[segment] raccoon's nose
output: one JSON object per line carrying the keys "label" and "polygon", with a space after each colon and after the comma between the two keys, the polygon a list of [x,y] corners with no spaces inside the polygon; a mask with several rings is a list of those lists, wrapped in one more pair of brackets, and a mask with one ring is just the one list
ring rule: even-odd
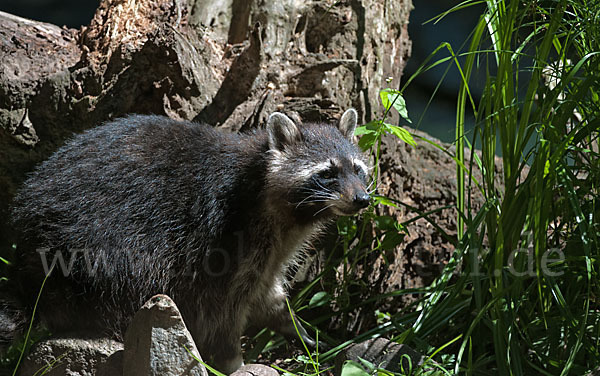
{"label": "raccoon's nose", "polygon": [[356,193],[354,197],[353,202],[356,207],[363,208],[369,206],[370,202],[370,197],[367,193],[363,191],[363,192]]}

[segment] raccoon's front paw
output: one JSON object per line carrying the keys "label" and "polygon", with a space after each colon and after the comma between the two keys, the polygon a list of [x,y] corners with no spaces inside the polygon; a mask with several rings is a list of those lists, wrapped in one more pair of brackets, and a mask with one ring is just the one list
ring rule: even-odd
{"label": "raccoon's front paw", "polygon": [[[317,345],[317,341],[311,337],[311,336],[306,333],[305,334],[300,336],[302,340],[307,346],[309,349],[314,350],[318,350],[320,354],[321,353],[327,351],[332,348],[324,342],[319,340]],[[296,336],[297,340],[298,336]]]}
{"label": "raccoon's front paw", "polygon": [[217,370],[222,372],[227,375],[231,374],[237,370],[244,365],[242,355],[237,353],[234,357],[223,359],[218,362],[218,366]]}
{"label": "raccoon's front paw", "polygon": [[299,323],[297,323],[298,327],[298,333],[294,333],[295,335],[294,339],[298,339],[299,336],[301,339],[308,347],[312,349],[316,348],[316,342],[307,332],[303,326],[299,325]]}
{"label": "raccoon's front paw", "polygon": [[[290,342],[295,342],[297,343],[301,341],[309,348],[313,350],[317,349],[317,342],[308,333],[302,324],[298,321],[296,321],[296,328],[290,321],[290,324],[284,328],[283,328],[278,332],[281,334]],[[318,348],[319,352],[327,351],[330,347],[322,341],[318,341]]]}

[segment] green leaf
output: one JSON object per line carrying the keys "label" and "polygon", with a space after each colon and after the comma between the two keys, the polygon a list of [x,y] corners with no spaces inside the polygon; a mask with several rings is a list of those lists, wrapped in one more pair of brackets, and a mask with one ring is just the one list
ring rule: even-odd
{"label": "green leaf", "polygon": [[372,134],[377,132],[377,129],[370,123],[357,127],[354,132],[354,135],[357,136],[368,134]]}
{"label": "green leaf", "polygon": [[375,133],[368,133],[370,134],[366,134],[361,137],[358,143],[358,145],[361,149],[364,152],[370,149],[376,141],[377,139],[377,134]]}
{"label": "green leaf", "polygon": [[400,116],[408,122],[412,123],[408,116],[405,99],[402,96],[400,91],[388,88],[380,91],[380,97],[383,105],[388,112],[392,106],[397,110]]}
{"label": "green leaf", "polygon": [[308,356],[304,355],[300,355],[296,357],[296,360],[301,363],[308,364],[310,364],[312,361]]}
{"label": "green leaf", "polygon": [[388,93],[390,89],[383,89],[385,90],[381,90],[379,94],[383,105],[386,111],[388,111],[392,105],[389,98]]}
{"label": "green leaf", "polygon": [[354,133],[355,135],[359,135],[371,133],[376,133],[380,131],[380,130],[383,126],[383,122],[379,120],[374,120],[361,126],[356,128]]}
{"label": "green leaf", "polygon": [[410,145],[414,147],[418,146],[417,145],[412,135],[405,129],[404,128],[385,123],[385,129],[394,135]]}
{"label": "green leaf", "polygon": [[357,227],[353,217],[343,216],[337,220],[337,224],[338,234],[346,238],[350,239],[355,236],[357,231]]}
{"label": "green leaf", "polygon": [[550,170],[550,160],[546,160],[544,168],[543,176],[544,178],[549,174]]}
{"label": "green leaf", "polygon": [[392,320],[390,313],[386,312],[382,312],[378,310],[375,310],[375,313],[377,324],[381,325]]}
{"label": "green leaf", "polygon": [[357,362],[353,361],[346,361],[343,366],[341,374],[341,376],[369,376],[370,374],[361,367]]}
{"label": "green leaf", "polygon": [[313,295],[309,302],[309,308],[314,308],[326,305],[331,301],[331,295],[328,293],[324,291],[320,291]]}
{"label": "green leaf", "polygon": [[377,367],[371,362],[367,360],[362,358],[363,357],[358,357],[359,361],[361,362],[363,367],[367,370],[375,370]]}
{"label": "green leaf", "polygon": [[375,204],[382,204],[384,205],[393,207],[398,208],[398,205],[391,200],[386,197],[377,195],[377,196],[374,197]]}
{"label": "green leaf", "polygon": [[404,239],[405,235],[404,233],[399,233],[396,229],[389,231],[385,232],[385,236],[381,244],[381,248],[387,250],[394,249],[398,244],[402,243],[403,239]]}
{"label": "green leaf", "polygon": [[405,100],[400,94],[388,94],[388,97],[394,108],[398,111],[399,115],[409,123],[413,122],[409,119],[407,110]]}
{"label": "green leaf", "polygon": [[393,217],[389,216],[377,216],[373,218],[373,220],[377,228],[381,230],[389,230],[396,229],[396,221]]}

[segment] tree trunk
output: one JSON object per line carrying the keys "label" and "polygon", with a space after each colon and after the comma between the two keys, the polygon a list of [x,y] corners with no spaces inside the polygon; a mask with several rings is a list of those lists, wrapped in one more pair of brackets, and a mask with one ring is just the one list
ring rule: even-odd
{"label": "tree trunk", "polygon": [[[294,0],[132,0],[102,0],[90,25],[74,30],[28,20],[0,12],[0,58],[3,63],[0,73],[0,220],[6,221],[9,202],[26,173],[55,150],[72,134],[127,113],[148,113],[165,114],[173,118],[197,120],[236,131],[258,126],[273,110],[282,110],[305,120],[330,120],[349,107],[355,107],[363,120],[369,120],[379,113],[378,90],[387,86],[386,79],[391,76],[397,85],[410,50],[407,28],[411,0],[327,0],[307,2]],[[9,239],[5,223],[0,223],[0,239]]]}

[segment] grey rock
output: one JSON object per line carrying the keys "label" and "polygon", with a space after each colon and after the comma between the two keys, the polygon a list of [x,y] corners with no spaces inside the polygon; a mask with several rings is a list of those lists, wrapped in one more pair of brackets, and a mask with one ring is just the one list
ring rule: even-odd
{"label": "grey rock", "polygon": [[[406,345],[396,343],[383,338],[372,339],[356,344],[350,346],[338,354],[335,361],[335,374],[340,376],[344,362],[348,360],[352,360],[360,363],[361,358],[371,363],[375,366],[381,368],[394,372],[400,372],[402,368],[406,371],[412,364],[412,369],[423,364],[425,359],[422,355]],[[408,359],[410,357],[410,365]]]}
{"label": "grey rock", "polygon": [[0,109],[0,118],[4,119],[0,126],[7,130],[17,142],[23,145],[32,147],[39,142],[39,138],[36,133],[35,129],[29,117],[28,110],[26,109],[18,109],[10,111],[11,110]]}
{"label": "grey rock", "polygon": [[[19,369],[19,375],[24,376],[28,376],[38,373],[42,369],[48,369],[49,371],[43,374],[50,376],[85,376],[100,375],[96,370],[103,366],[111,356],[123,349],[123,344],[108,338],[91,338],[87,339],[79,338],[54,338],[36,343],[24,362]],[[114,376],[121,373],[108,373]]]}
{"label": "grey rock", "polygon": [[271,367],[265,365],[257,364],[249,364],[243,366],[229,376],[277,376],[279,375],[278,371]]}
{"label": "grey rock", "polygon": [[110,376],[123,375],[123,356],[124,350],[120,350],[115,352],[107,358],[104,363],[99,364],[96,374],[96,376]]}
{"label": "grey rock", "polygon": [[174,302],[167,295],[156,295],[149,300],[136,314],[125,335],[125,350],[123,356],[123,374],[129,376],[144,376],[155,375],[159,376],[181,375],[208,376],[207,372],[204,366],[197,361],[191,354],[197,358],[201,359],[195,344],[182,319],[181,315]]}
{"label": "grey rock", "polygon": [[[125,375],[129,376],[144,375],[179,376],[184,375],[207,376],[207,371],[194,357],[201,359],[190,333],[188,331],[174,302],[167,295],[156,295],[147,302],[136,314],[125,335],[125,351],[122,343],[106,338],[94,338],[84,339],[71,337],[50,339],[37,343],[19,370],[19,376],[33,375],[44,369],[50,370],[45,375],[56,376],[60,375],[77,376],[104,376]],[[265,366],[248,365],[248,372],[256,375],[259,369],[262,375],[277,375],[276,371]]]}

